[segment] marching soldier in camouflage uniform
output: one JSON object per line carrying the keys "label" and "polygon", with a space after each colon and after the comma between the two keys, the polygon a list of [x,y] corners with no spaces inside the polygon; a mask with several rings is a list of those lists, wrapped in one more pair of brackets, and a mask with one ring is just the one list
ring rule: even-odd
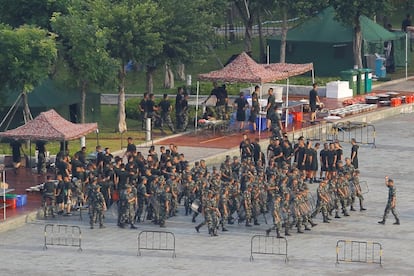
{"label": "marching soldier in camouflage uniform", "polygon": [[165,222],[167,218],[170,211],[170,206],[171,198],[170,187],[169,185],[165,185],[164,191],[162,191],[159,197],[160,203],[160,222],[159,220],[160,227],[165,228]]}
{"label": "marching soldier in camouflage uniform", "polygon": [[228,222],[229,214],[229,187],[227,187],[223,189],[220,195],[219,206],[219,210],[221,215],[221,219],[222,231],[228,231],[225,227],[226,223]]}
{"label": "marching soldier in camouflage uniform", "polygon": [[355,200],[355,197],[358,197],[359,199],[360,211],[364,211],[367,209],[363,207],[364,196],[363,198],[362,190],[360,185],[359,174],[360,173],[359,170],[355,170],[354,173],[352,180],[353,189],[353,196],[351,199],[352,201],[351,206],[352,206]]}
{"label": "marching soldier in camouflage uniform", "polygon": [[350,196],[349,191],[349,185],[345,178],[346,177],[342,174],[339,174],[337,183],[339,199],[342,209],[342,214],[343,212],[344,216],[349,216],[349,215],[346,208],[348,204]]}
{"label": "marching soldier in camouflage uniform", "polygon": [[252,204],[252,213],[254,221],[254,225],[260,225],[258,221],[258,217],[260,214],[260,206],[261,194],[258,184],[254,184],[253,187],[252,194],[251,192]]}
{"label": "marching soldier in camouflage uniform", "polygon": [[104,214],[103,213],[106,209],[106,205],[105,200],[103,195],[100,191],[101,187],[97,184],[94,188],[94,192],[93,192],[91,197],[92,209],[92,213],[90,216],[90,228],[93,229],[94,227],[94,222],[97,220],[99,222],[99,226],[100,228],[104,228],[103,222],[103,218]]}
{"label": "marching soldier in camouflage uniform", "polygon": [[329,194],[327,188],[327,183],[324,179],[324,181],[320,182],[319,186],[317,190],[317,204],[315,209],[311,216],[313,219],[320,212],[322,212],[323,220],[324,223],[329,223],[329,219],[327,210],[329,201],[330,201]]}
{"label": "marching soldier in camouflage uniform", "polygon": [[272,216],[273,214],[273,223],[274,223],[273,227],[270,228],[266,230],[266,235],[269,235],[272,230],[275,229],[276,231],[277,238],[283,238],[283,236],[281,236],[280,232],[282,225],[282,219],[280,209],[281,203],[281,199],[280,195],[276,195],[274,202]]}
{"label": "marching soldier in camouflage uniform", "polygon": [[400,225],[400,221],[395,208],[396,206],[396,189],[394,185],[394,181],[386,176],[385,179],[385,183],[389,190],[388,191],[388,199],[386,207],[384,211],[384,213],[382,221],[377,222],[380,224],[385,224],[385,222],[389,212],[391,211],[394,217],[395,217],[395,221],[394,225]]}
{"label": "marching soldier in camouflage uniform", "polygon": [[141,181],[138,183],[137,190],[138,207],[135,215],[135,219],[138,223],[139,221],[146,219],[142,217],[142,215],[144,211],[145,203],[148,197],[150,197],[150,194],[147,194],[147,188],[146,186],[148,182],[147,177],[143,176],[142,178],[141,176]]}
{"label": "marching soldier in camouflage uniform", "polygon": [[132,186],[128,184],[127,183],[126,188],[126,189],[122,191],[120,199],[120,206],[119,210],[121,218],[120,219],[119,225],[121,228],[125,228],[125,224],[130,224],[130,228],[132,229],[136,229],[136,227],[134,224],[134,218],[135,212],[134,208],[136,201],[136,197],[133,192],[132,190]]}
{"label": "marching soldier in camouflage uniform", "polygon": [[206,201],[206,204],[205,211],[207,226],[208,224],[209,234],[212,236],[218,236],[217,232],[218,224],[218,219],[219,211],[217,207],[217,201],[213,191],[209,190],[211,191],[208,191],[208,197]]}
{"label": "marching soldier in camouflage uniform", "polygon": [[248,227],[249,227],[253,226],[249,223],[251,223],[252,213],[253,206],[252,205],[252,191],[253,189],[252,184],[248,184],[246,189],[243,194],[243,204],[245,211],[246,224],[244,224]]}

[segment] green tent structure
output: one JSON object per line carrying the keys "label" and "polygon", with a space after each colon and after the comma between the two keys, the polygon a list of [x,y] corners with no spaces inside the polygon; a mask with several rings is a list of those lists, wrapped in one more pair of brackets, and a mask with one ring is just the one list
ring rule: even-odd
{"label": "green tent structure", "polygon": [[[42,82],[42,84],[35,88],[32,92],[28,93],[28,101],[31,112],[34,117],[41,113],[50,109],[55,109],[66,119],[74,123],[80,123],[81,92],[78,89],[70,88],[62,84],[58,84],[54,81],[49,79]],[[100,94],[96,93],[87,93],[86,102],[86,121],[89,122],[98,120],[100,116]],[[8,90],[2,90],[0,93],[0,117],[3,119],[10,109],[19,99],[21,92]],[[20,103],[12,114],[11,120],[7,129],[14,128],[23,124],[24,122],[22,109],[24,104]],[[0,127],[1,132],[5,130],[5,124]]]}
{"label": "green tent structure", "polygon": [[[308,20],[289,30],[287,34],[286,53],[286,63],[306,63],[313,62],[316,74],[320,76],[339,76],[340,71],[350,69],[354,67],[353,56],[353,30],[352,26],[347,26],[340,22],[335,17],[335,11],[331,6]],[[362,53],[364,66],[368,67],[366,57],[376,53],[381,55],[384,54],[384,43],[387,41],[393,41],[394,52],[394,61],[396,66],[405,66],[406,44],[405,32],[390,32],[381,26],[365,16],[360,17],[363,40]],[[270,56],[270,62],[278,62],[281,42],[281,37],[277,36],[266,40],[269,46]]]}

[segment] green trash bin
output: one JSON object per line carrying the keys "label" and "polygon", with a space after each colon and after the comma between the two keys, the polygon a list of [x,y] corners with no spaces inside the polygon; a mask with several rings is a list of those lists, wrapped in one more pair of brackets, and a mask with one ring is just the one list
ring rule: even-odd
{"label": "green trash bin", "polygon": [[365,88],[365,93],[370,93],[372,90],[372,69],[366,68],[362,68],[364,69],[360,69],[360,72],[363,72],[365,76],[365,80],[364,84]]}
{"label": "green trash bin", "polygon": [[351,69],[349,70],[341,71],[340,74],[341,80],[344,81],[348,81],[349,85],[349,88],[352,89],[354,97],[355,95],[356,97],[358,90],[357,84],[358,82],[358,71],[353,69]]}
{"label": "green trash bin", "polygon": [[362,95],[365,94],[365,73],[361,70],[363,69],[358,69],[357,72],[358,72],[357,79],[357,93],[358,95]]}

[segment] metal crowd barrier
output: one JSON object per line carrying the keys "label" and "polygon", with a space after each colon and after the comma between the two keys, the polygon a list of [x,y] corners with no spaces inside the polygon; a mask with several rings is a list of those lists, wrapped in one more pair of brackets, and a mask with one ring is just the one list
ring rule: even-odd
{"label": "metal crowd barrier", "polygon": [[379,264],[382,268],[382,259],[383,251],[382,246],[379,242],[365,241],[341,240],[338,240],[336,246],[336,264],[339,264],[341,262],[347,262],[370,263]]}
{"label": "metal crowd barrier", "polygon": [[353,122],[347,121],[349,122],[340,122],[333,125],[332,128],[333,128],[332,133],[334,133],[334,140],[337,140],[341,142],[351,142],[352,139],[355,139],[358,144],[362,144],[371,145],[376,148],[376,130],[374,125],[363,122]]}
{"label": "metal crowd barrier", "polygon": [[286,238],[278,238],[275,236],[258,235],[254,235],[251,239],[251,246],[250,261],[254,260],[253,254],[268,255],[280,255],[285,257],[285,263],[288,262],[288,243]]}
{"label": "metal crowd barrier", "polygon": [[166,231],[141,231],[138,236],[138,250],[137,255],[141,257],[141,250],[165,251],[172,251],[172,258],[176,257],[175,249],[176,251],[175,241],[175,237],[174,233]]}
{"label": "metal crowd barrier", "polygon": [[355,139],[358,144],[362,144],[371,145],[376,148],[376,130],[374,125],[363,122],[339,122],[323,121],[321,122],[316,122],[312,125],[304,126],[302,123],[302,128],[296,132],[293,136],[293,140],[295,140],[295,136],[302,136],[309,140],[315,141],[328,142],[332,142],[337,141],[350,143],[352,139]]}
{"label": "metal crowd barrier", "polygon": [[366,194],[369,193],[369,189],[368,182],[364,180],[359,182],[362,192],[362,194]]}
{"label": "metal crowd barrier", "polygon": [[79,226],[62,225],[50,224],[46,224],[44,228],[44,245],[43,249],[46,250],[48,249],[48,246],[65,246],[78,247],[78,251],[82,251],[81,244],[81,230]]}

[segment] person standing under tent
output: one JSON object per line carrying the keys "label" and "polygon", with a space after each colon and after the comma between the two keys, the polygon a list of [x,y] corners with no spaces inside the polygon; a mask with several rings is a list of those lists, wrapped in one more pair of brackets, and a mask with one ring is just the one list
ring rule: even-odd
{"label": "person standing under tent", "polygon": [[318,84],[316,83],[314,83],[312,87],[314,88],[309,92],[309,105],[311,114],[310,115],[310,120],[313,124],[316,119],[316,114],[317,104],[320,104],[320,101],[317,90],[318,88]]}

